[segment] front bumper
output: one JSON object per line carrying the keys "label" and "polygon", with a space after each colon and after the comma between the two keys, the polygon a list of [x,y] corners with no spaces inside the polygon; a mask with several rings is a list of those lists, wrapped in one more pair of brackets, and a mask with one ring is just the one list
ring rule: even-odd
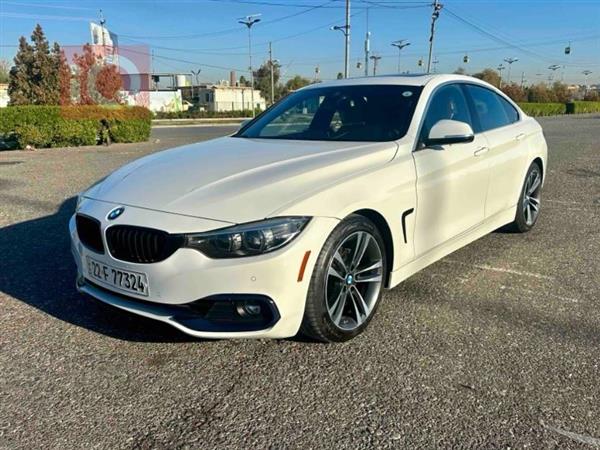
{"label": "front bumper", "polygon": [[[87,248],[78,240],[74,216],[69,223],[72,244],[71,248],[78,270],[78,290],[99,300],[130,312],[165,322],[190,335],[206,338],[280,338],[293,336],[298,332],[302,319],[307,291],[316,259],[325,240],[339,221],[333,218],[314,217],[298,237],[287,246],[275,252],[260,256],[234,259],[211,259],[193,249],[181,248],[164,261],[151,264],[131,263],[115,259],[107,252],[99,254]],[[265,321],[263,329],[245,329],[238,331],[233,327],[195,320],[190,326],[190,320],[181,320],[181,306],[213,300],[216,296],[230,296],[232,302],[250,296],[258,296],[271,302],[278,320]],[[117,204],[86,199],[80,204],[79,212],[100,220],[103,239],[107,226],[115,224],[122,224],[151,227],[174,233],[201,232],[223,227],[223,223],[137,208],[127,206],[125,214],[110,222],[105,217]],[[148,276],[149,296],[121,292],[109,285],[103,285],[88,277],[86,263],[87,256],[108,265],[125,270],[144,273]],[[301,281],[298,276],[305,255],[311,251]]]}

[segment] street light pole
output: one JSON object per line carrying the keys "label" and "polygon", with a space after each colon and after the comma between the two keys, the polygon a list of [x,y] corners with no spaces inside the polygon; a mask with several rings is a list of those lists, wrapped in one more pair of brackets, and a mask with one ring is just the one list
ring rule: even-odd
{"label": "street light pole", "polygon": [[439,18],[440,12],[443,6],[438,0],[434,0],[433,7],[433,11],[431,19],[431,25],[429,43],[429,49],[427,69],[427,73],[430,73],[432,61],[433,48],[435,31],[435,24],[438,18]]}
{"label": "street light pole", "polygon": [[585,80],[585,94],[583,95],[587,95],[588,91],[588,77],[592,72],[591,70],[587,70],[587,69],[581,72],[584,74]]}
{"label": "street light pole", "polygon": [[349,61],[350,41],[350,37],[349,10],[349,0],[347,0],[347,15],[346,19],[347,21],[346,25],[342,26],[333,26],[330,28],[331,30],[340,31],[344,34],[345,40],[345,47],[344,70],[344,78],[348,78],[349,74]]}
{"label": "street light pole", "polygon": [[377,67],[378,61],[383,57],[376,55],[372,55],[371,54],[370,59],[373,60],[373,76],[376,76],[377,72]]}
{"label": "street light pole", "polygon": [[503,87],[502,86],[502,80],[503,82],[502,76],[502,72],[505,68],[505,66],[501,64],[497,67],[497,71],[498,71],[500,75],[500,79],[499,88]]}
{"label": "street light pole", "polygon": [[400,69],[401,65],[400,64],[401,54],[401,50],[406,47],[410,45],[410,42],[408,42],[404,39],[400,40],[398,40],[391,43],[391,45],[398,48],[398,64],[397,71],[399,75],[400,73]]}
{"label": "street light pole", "polygon": [[510,79],[512,63],[516,62],[520,59],[516,58],[512,58],[505,58],[504,61],[509,64],[508,71],[507,80],[507,84],[510,84]]}
{"label": "street light pole", "polygon": [[272,56],[272,44],[273,43],[269,42],[269,56],[270,76],[271,98],[271,105],[275,104],[274,103],[274,64]]}
{"label": "street light pole", "polygon": [[345,27],[346,31],[345,36],[345,78],[349,78],[350,69],[349,62],[350,56],[350,0],[346,0],[346,4]]}
{"label": "street light pole", "polygon": [[247,26],[248,32],[249,59],[249,67],[251,78],[251,91],[252,113],[252,117],[255,117],[254,91],[254,76],[252,64],[252,48],[251,29],[254,24],[258,23],[261,19],[259,18],[260,14],[254,14],[246,17],[237,21],[239,23]]}

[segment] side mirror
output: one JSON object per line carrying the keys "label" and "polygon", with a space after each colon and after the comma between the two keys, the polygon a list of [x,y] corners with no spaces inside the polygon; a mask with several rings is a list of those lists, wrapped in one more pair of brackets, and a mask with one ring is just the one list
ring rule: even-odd
{"label": "side mirror", "polygon": [[425,142],[426,145],[442,145],[473,142],[474,138],[474,133],[470,125],[464,122],[453,120],[444,119],[439,121],[433,125]]}

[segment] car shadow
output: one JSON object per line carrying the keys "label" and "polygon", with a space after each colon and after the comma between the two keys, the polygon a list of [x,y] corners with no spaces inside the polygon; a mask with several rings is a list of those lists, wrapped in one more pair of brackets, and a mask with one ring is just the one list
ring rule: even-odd
{"label": "car shadow", "polygon": [[183,342],[196,340],[163,323],[138,316],[118,309],[78,293],[75,287],[76,267],[71,254],[68,222],[75,209],[76,199],[72,197],[63,202],[57,211],[53,214],[0,228],[0,291],[53,317],[83,328],[118,339],[139,342]]}

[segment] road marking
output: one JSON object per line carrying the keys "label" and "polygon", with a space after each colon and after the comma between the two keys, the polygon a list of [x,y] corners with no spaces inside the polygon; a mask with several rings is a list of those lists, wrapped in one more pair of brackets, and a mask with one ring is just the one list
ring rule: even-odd
{"label": "road marking", "polygon": [[495,267],[484,264],[472,264],[460,262],[460,261],[444,259],[440,261],[447,264],[457,264],[477,268],[483,270],[505,273],[542,279],[550,280],[554,280],[555,278],[551,276],[535,273],[504,268],[499,267]]}
{"label": "road marking", "polygon": [[580,434],[565,430],[546,424],[542,421],[539,423],[545,428],[549,430],[571,439],[578,442],[590,445],[597,447],[600,447],[600,439],[595,438],[587,435]]}

